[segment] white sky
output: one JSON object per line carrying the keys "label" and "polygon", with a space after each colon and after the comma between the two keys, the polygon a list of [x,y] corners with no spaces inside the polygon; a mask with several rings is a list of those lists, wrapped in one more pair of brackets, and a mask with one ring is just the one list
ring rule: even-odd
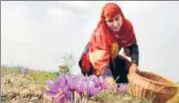
{"label": "white sky", "polygon": [[[78,64],[79,57],[85,45],[88,41],[92,32],[97,25],[100,17],[101,10],[104,5],[107,1],[2,1],[1,4],[1,64],[16,65],[20,65],[29,67],[35,69],[50,71],[58,71],[58,66],[62,63],[61,59],[65,52],[73,52],[75,57],[75,64],[71,71],[75,74],[78,74],[80,71]],[[179,46],[176,45],[179,44],[179,37],[179,2],[177,1],[116,1],[121,7],[126,17],[132,22],[137,38],[139,44],[140,54],[140,70],[151,71],[160,74],[172,80],[178,81],[179,77],[179,59]]]}

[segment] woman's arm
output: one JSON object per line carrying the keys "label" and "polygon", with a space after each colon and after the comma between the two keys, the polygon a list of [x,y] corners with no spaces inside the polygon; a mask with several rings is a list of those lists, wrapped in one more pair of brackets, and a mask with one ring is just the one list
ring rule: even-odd
{"label": "woman's arm", "polygon": [[137,66],[139,64],[138,60],[139,62],[139,51],[138,44],[132,44],[132,45],[128,47],[130,53],[131,61],[131,62],[136,64]]}

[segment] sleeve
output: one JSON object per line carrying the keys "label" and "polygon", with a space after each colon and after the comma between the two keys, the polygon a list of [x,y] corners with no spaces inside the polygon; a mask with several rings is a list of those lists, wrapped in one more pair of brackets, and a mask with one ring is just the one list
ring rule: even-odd
{"label": "sleeve", "polygon": [[94,70],[94,74],[98,76],[99,76],[103,75],[104,69],[108,64],[109,66],[111,56],[110,45],[108,43],[108,39],[105,35],[105,34],[101,28],[97,29],[96,29],[94,33],[93,31],[93,33],[90,40],[89,52],[88,56],[89,54],[89,59],[91,63]]}
{"label": "sleeve", "polygon": [[139,60],[139,51],[138,44],[132,44],[132,45],[128,47],[128,48],[130,52],[131,62],[137,64],[138,66],[139,62],[138,64]]}
{"label": "sleeve", "polygon": [[89,49],[88,50],[89,46],[88,48],[89,44],[89,42],[85,47],[85,48],[82,53],[80,57],[80,59],[78,63],[79,67],[81,68],[81,72],[85,75],[87,73],[88,74],[90,70],[90,66],[91,66],[89,61],[88,56],[87,54]]}

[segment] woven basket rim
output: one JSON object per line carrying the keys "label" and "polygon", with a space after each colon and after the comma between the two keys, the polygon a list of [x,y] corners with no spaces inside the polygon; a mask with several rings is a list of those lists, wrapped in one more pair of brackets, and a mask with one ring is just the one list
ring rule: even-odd
{"label": "woven basket rim", "polygon": [[[154,93],[154,94],[152,94],[152,96],[159,96],[159,95],[155,95],[157,93],[158,94],[158,93],[161,93],[163,95],[167,96],[167,98],[165,98],[167,101],[174,97],[174,96],[177,95],[177,92],[176,93],[171,93],[171,92],[163,92],[163,91],[157,91],[153,89],[153,90],[149,88],[145,88],[143,87],[146,91],[152,91],[152,93]],[[133,95],[136,95],[136,93],[133,93],[131,92]],[[139,96],[143,98],[143,96]],[[144,98],[146,98],[146,96],[144,96]],[[154,97],[154,99],[158,97]],[[142,86],[140,86],[141,88]],[[152,99],[153,97],[151,97]],[[129,92],[130,93],[130,92]],[[150,97],[149,97],[150,98]]]}
{"label": "woven basket rim", "polygon": [[[165,94],[175,95],[175,93],[174,94],[170,92],[158,91],[156,89],[146,88],[146,87],[139,85],[142,88],[146,90],[150,90],[150,91],[153,91],[158,93],[164,93]],[[136,84],[136,83],[132,82],[133,84],[138,85],[138,84]],[[176,88],[178,92],[179,88]],[[128,82],[131,83],[131,81]],[[176,94],[177,94],[177,93]]]}
{"label": "woven basket rim", "polygon": [[144,80],[148,81],[152,83],[161,85],[169,87],[174,87],[179,88],[179,86],[175,83],[164,77],[155,73],[151,72],[140,71],[140,72],[145,73],[149,73],[162,78],[167,81],[171,83],[171,84],[164,83],[158,82],[145,78],[137,73],[134,73],[128,74],[128,77],[132,76],[130,75],[135,75],[139,77]]}

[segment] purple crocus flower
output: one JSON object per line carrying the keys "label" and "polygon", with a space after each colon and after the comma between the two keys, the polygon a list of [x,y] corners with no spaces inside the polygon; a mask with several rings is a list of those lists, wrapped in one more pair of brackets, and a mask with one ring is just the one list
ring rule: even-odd
{"label": "purple crocus flower", "polygon": [[101,89],[107,89],[108,88],[108,84],[107,83],[103,77],[104,76],[100,76],[97,80],[99,80],[95,83],[99,86],[101,86]]}
{"label": "purple crocus flower", "polygon": [[126,83],[119,83],[121,84],[117,84],[117,86],[114,90],[114,92],[123,93],[127,93],[128,91],[128,87]]}
{"label": "purple crocus flower", "polygon": [[45,95],[46,94],[51,97],[57,97],[57,96],[59,92],[60,90],[61,92],[61,88],[59,88],[58,82],[54,82],[50,80],[47,80],[46,82],[49,89],[50,90],[45,91]]}
{"label": "purple crocus flower", "polygon": [[89,97],[96,96],[100,91],[101,93],[101,89],[102,90],[100,86],[98,87],[97,88],[95,82],[91,81],[88,81],[87,86],[87,93]]}
{"label": "purple crocus flower", "polygon": [[67,75],[62,75],[58,77],[57,77],[55,81],[55,82],[59,84],[59,86],[58,84],[59,88],[67,89],[68,87],[68,82],[69,76]]}
{"label": "purple crocus flower", "polygon": [[29,71],[29,69],[27,68],[23,68],[22,70],[22,74],[25,75],[27,75]]}
{"label": "purple crocus flower", "polygon": [[94,75],[92,75],[88,77],[86,75],[83,81],[83,86],[82,86],[85,93],[90,97],[95,96],[100,92],[101,92],[102,88],[101,90],[101,86],[98,85],[98,78]]}
{"label": "purple crocus flower", "polygon": [[88,77],[88,81],[98,82],[96,81],[98,81],[98,77],[96,75],[92,75]]}
{"label": "purple crocus flower", "polygon": [[72,96],[72,91],[70,91],[69,86],[69,81],[71,77],[71,75],[67,75],[66,73],[66,75],[64,74],[60,76],[54,81],[56,82],[60,85],[58,85],[60,89],[61,87],[61,91],[62,90],[64,94],[66,99],[71,100]]}
{"label": "purple crocus flower", "polygon": [[62,75],[58,77],[54,82],[50,80],[46,80],[48,81],[46,82],[48,87],[49,87],[49,90],[45,91],[45,92],[48,96],[56,98],[55,101],[61,101],[60,103],[63,101],[64,101],[64,97],[66,101],[67,100],[71,100],[72,96],[72,93],[69,89],[69,85],[68,81],[70,77],[68,76],[70,75]]}
{"label": "purple crocus flower", "polygon": [[69,81],[69,87],[72,92],[77,91],[75,92],[79,93],[81,96],[84,91],[84,89],[83,84],[85,80],[84,76],[72,76]]}
{"label": "purple crocus flower", "polygon": [[71,79],[70,77],[68,83],[69,81],[69,89],[72,91],[74,91],[76,88],[80,79],[80,77],[78,76],[71,76]]}
{"label": "purple crocus flower", "polygon": [[69,101],[73,101],[74,99],[74,93],[75,91],[81,95],[81,97],[83,93],[89,96],[90,97],[95,96],[102,91],[102,90],[107,88],[107,85],[102,77],[99,77],[99,78],[94,75],[88,76],[90,77],[84,76],[76,76],[64,74],[63,74],[57,78],[54,82],[50,80],[47,81],[47,86],[50,88],[45,93],[50,96],[56,98],[55,101],[60,101],[58,102],[62,103],[67,100]]}

